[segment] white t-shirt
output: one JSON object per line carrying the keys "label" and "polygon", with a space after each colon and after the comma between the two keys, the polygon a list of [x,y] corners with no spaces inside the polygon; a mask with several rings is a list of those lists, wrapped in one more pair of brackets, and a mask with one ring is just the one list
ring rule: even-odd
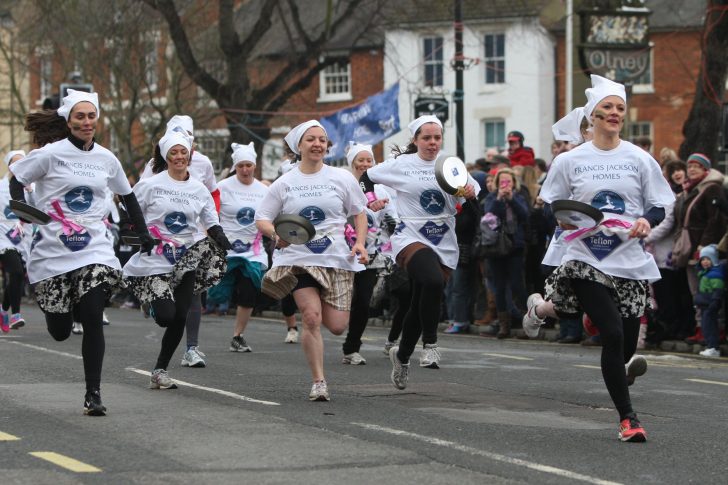
{"label": "white t-shirt", "polygon": [[3,212],[0,216],[0,250],[13,249],[17,250],[21,255],[23,259],[27,261],[28,254],[32,232],[32,225],[23,223],[19,219],[17,215],[10,209],[9,203],[11,199],[9,188],[9,177],[7,175],[0,180],[0,206]]}
{"label": "white t-shirt", "polygon": [[150,255],[140,252],[133,255],[123,268],[125,276],[143,276],[168,273],[172,271],[174,265],[189,247],[205,237],[204,231],[219,223],[213,199],[208,189],[200,182],[190,177],[187,181],[178,181],[171,178],[166,170],[136,184],[134,191],[153,237],[157,237],[155,227],[166,241],[162,253],[158,255],[156,246]]}
{"label": "white t-shirt", "polygon": [[316,235],[312,241],[302,245],[292,245],[279,250],[273,261],[273,266],[315,266],[337,268],[352,271],[359,271],[366,269],[351,255],[345,239],[345,224],[348,216],[362,213],[367,201],[356,180],[349,171],[324,165],[319,172],[312,174],[303,174],[297,166],[277,179],[270,187],[255,216],[255,220],[267,220],[272,221],[280,214],[297,214],[309,219],[316,229]]}
{"label": "white t-shirt", "polygon": [[[372,182],[386,185],[395,191],[397,213],[401,221],[391,238],[394,256],[407,246],[415,242],[419,242],[433,249],[445,267],[456,268],[459,255],[455,230],[456,204],[465,202],[463,198],[457,198],[443,191],[437,183],[434,172],[435,162],[422,160],[417,154],[405,154],[394,159],[390,159],[367,170],[367,174]],[[480,189],[479,184],[469,176],[468,184],[473,186],[477,194]]]}
{"label": "white t-shirt", "polygon": [[[212,163],[210,159],[206,156],[197,151],[194,151],[188,169],[191,177],[203,183],[203,184],[211,193],[218,189],[217,184]],[[152,170],[152,159],[146,165],[144,170],[139,180],[151,177],[155,175]]]}
{"label": "white t-shirt", "polygon": [[[592,142],[587,142],[572,150],[556,157],[539,195],[549,204],[556,200],[570,199],[588,203],[605,213],[605,219],[618,219],[633,222],[654,207],[666,207],[674,201],[674,195],[666,181],[657,162],[645,151],[626,141],[621,141],[617,148],[607,151],[596,148]],[[560,264],[570,260],[582,261],[609,275],[630,279],[655,281],[660,279],[659,271],[652,256],[646,251],[640,239],[630,239],[625,233],[613,233],[606,228],[589,236],[566,242]],[[559,238],[563,238],[574,231],[563,231]]]}
{"label": "white t-shirt", "polygon": [[[241,183],[235,174],[221,181],[218,185],[221,197],[220,222],[233,247],[228,253],[227,257],[242,257],[262,264],[263,268],[267,268],[267,254],[262,242],[262,237],[256,227],[254,217],[263,199],[269,190],[267,186],[255,179],[248,185]],[[260,238],[256,244],[256,237]],[[259,254],[256,255],[256,246]]]}
{"label": "white t-shirt", "polygon": [[90,151],[81,150],[65,139],[30,152],[25,158],[14,163],[10,169],[20,183],[26,186],[36,181],[34,197],[36,207],[48,213],[55,213],[51,202],[58,201],[66,218],[84,227],[83,232],[66,235],[62,230],[62,224],[54,220],[47,225],[40,226],[33,239],[28,267],[29,281],[33,283],[92,264],[101,264],[120,270],[120,265],[114,253],[112,240],[108,236],[103,220],[108,213],[107,194],[108,190],[121,195],[127,195],[132,191],[120,162],[110,151],[96,143]]}

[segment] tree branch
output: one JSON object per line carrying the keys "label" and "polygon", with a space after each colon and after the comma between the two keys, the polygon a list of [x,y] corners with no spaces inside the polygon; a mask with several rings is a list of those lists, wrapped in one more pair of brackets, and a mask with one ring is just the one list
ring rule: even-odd
{"label": "tree branch", "polygon": [[219,39],[221,48],[226,57],[233,59],[241,54],[240,40],[234,27],[233,0],[219,0]]}
{"label": "tree branch", "polygon": [[247,56],[264,36],[265,34],[270,28],[272,24],[272,17],[274,9],[278,3],[278,0],[267,0],[261,9],[258,20],[257,21],[250,33],[242,43],[240,50],[242,55]]}

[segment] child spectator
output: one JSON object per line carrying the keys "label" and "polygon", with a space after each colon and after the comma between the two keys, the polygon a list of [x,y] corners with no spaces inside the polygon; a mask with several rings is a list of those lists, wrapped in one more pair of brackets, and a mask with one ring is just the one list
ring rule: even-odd
{"label": "child spectator", "polygon": [[724,280],[724,266],[719,264],[717,247],[714,243],[705,247],[700,251],[698,276],[699,282],[699,287],[694,300],[695,306],[701,310],[701,325],[703,334],[706,340],[706,349],[700,352],[701,357],[720,358],[718,320],[718,314],[722,306],[725,287]]}

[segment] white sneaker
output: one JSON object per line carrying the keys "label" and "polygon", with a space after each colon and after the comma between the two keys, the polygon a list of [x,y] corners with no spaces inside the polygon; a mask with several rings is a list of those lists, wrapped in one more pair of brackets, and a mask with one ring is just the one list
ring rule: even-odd
{"label": "white sneaker", "polygon": [[202,356],[201,352],[197,351],[197,347],[193,346],[188,350],[184,353],[181,363],[182,366],[189,367],[195,367],[200,368],[206,366],[206,363]]}
{"label": "white sneaker", "polygon": [[721,354],[720,350],[715,348],[706,348],[706,349],[698,353],[702,356],[710,358],[720,358]]}
{"label": "white sneaker", "polygon": [[354,352],[350,354],[345,354],[342,360],[342,364],[359,365],[366,365],[366,360],[358,352]]}
{"label": "white sneaker", "polygon": [[385,343],[383,350],[384,355],[388,357],[389,357],[390,353],[390,349],[396,346],[396,342],[392,342],[387,340]]}
{"label": "white sneaker", "polygon": [[330,401],[330,396],[328,390],[327,384],[325,380],[322,381],[314,382],[311,389],[309,396],[309,400],[314,401]]}
{"label": "white sneaker", "polygon": [[83,327],[81,323],[79,322],[73,322],[72,333],[78,335],[82,335],[83,333]]}
{"label": "white sneaker", "polygon": [[173,380],[169,376],[165,369],[155,369],[151,375],[149,387],[151,389],[177,389],[177,386]]}
{"label": "white sneaker", "polygon": [[543,298],[539,293],[534,293],[529,296],[527,300],[527,311],[523,318],[522,323],[523,329],[526,335],[530,338],[537,338],[541,326],[545,323],[544,319],[538,317],[536,313],[536,307],[545,300]]}
{"label": "white sneaker", "polygon": [[298,332],[296,328],[289,328],[286,336],[284,342],[287,343],[294,344],[298,342]]}
{"label": "white sneaker", "polygon": [[645,374],[648,366],[647,361],[644,356],[638,355],[633,355],[629,362],[625,365],[625,369],[627,378],[628,385],[632,385],[637,377],[641,376]]}
{"label": "white sneaker", "polygon": [[104,310],[104,312],[102,314],[102,324],[105,325],[110,325],[110,320],[109,320],[107,315]]}
{"label": "white sneaker", "polygon": [[391,363],[392,363],[391,380],[395,387],[400,390],[404,390],[407,386],[410,363],[403,363],[397,358],[398,347],[395,346],[390,349],[389,355]]}
{"label": "white sneaker", "polygon": [[419,363],[420,367],[436,369],[439,369],[439,363],[441,356],[437,344],[425,344],[420,354],[420,361]]}

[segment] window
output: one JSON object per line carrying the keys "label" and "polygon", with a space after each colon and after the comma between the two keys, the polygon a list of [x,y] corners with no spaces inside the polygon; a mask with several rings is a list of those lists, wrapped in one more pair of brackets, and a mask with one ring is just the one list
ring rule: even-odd
{"label": "window", "polygon": [[424,84],[428,87],[439,87],[443,86],[443,37],[428,37],[423,39],[424,55]]}
{"label": "window", "polygon": [[52,58],[49,56],[44,56],[40,58],[39,75],[39,91],[40,95],[38,98],[42,100],[52,95]]}
{"label": "window", "polygon": [[326,67],[320,74],[320,87],[319,102],[346,101],[352,99],[351,86],[351,65],[348,60],[342,59]]}
{"label": "window", "polygon": [[505,34],[485,34],[484,41],[485,52],[484,56],[485,66],[485,84],[503,84],[505,81]]}
{"label": "window", "polygon": [[199,151],[211,160],[215,172],[219,173],[222,169],[226,159],[226,150],[228,146],[228,139],[229,133],[225,130],[195,130],[195,142]]}
{"label": "window", "polygon": [[653,140],[652,131],[652,122],[636,121],[633,122],[629,122],[628,127],[628,139],[633,143],[639,138],[643,137],[647,137]]}
{"label": "window", "polygon": [[484,120],[485,134],[485,147],[503,147],[505,143],[505,122],[502,120]]}

